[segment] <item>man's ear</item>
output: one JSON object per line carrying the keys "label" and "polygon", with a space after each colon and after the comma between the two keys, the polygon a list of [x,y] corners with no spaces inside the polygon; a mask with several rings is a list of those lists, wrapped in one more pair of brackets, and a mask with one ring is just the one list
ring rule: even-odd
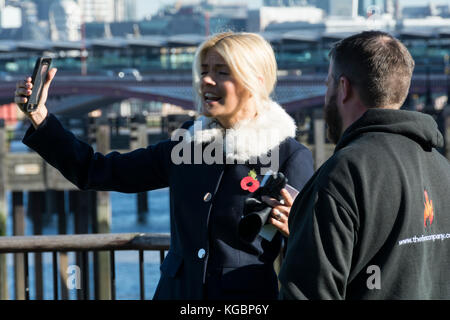
{"label": "man's ear", "polygon": [[339,93],[339,97],[341,101],[341,103],[345,103],[346,102],[351,98],[352,92],[353,89],[349,80],[345,76],[341,76],[339,80],[339,84],[340,84],[339,88],[340,92]]}

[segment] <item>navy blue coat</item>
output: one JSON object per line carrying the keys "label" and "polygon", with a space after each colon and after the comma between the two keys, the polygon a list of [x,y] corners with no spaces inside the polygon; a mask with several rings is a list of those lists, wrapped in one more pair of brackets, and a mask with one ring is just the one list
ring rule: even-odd
{"label": "navy blue coat", "polygon": [[[273,266],[274,260],[281,251],[282,237],[279,231],[271,242],[258,237],[252,244],[241,242],[237,234],[239,220],[242,215],[244,202],[251,194],[240,187],[240,181],[253,169],[259,172],[258,165],[240,164],[173,164],[171,160],[171,151],[176,142],[169,140],[124,154],[113,152],[106,155],[94,152],[90,146],[76,139],[72,133],[64,129],[56,118],[51,113],[37,130],[30,126],[22,142],[36,151],[49,163],[56,168],[69,180],[82,190],[101,190],[133,193],[170,187],[170,220],[171,246],[161,266],[162,273],[154,298],[161,299],[278,299],[278,282]],[[293,138],[288,138],[279,145],[280,171],[287,176],[289,184],[300,190],[313,173],[313,164],[311,152]]]}

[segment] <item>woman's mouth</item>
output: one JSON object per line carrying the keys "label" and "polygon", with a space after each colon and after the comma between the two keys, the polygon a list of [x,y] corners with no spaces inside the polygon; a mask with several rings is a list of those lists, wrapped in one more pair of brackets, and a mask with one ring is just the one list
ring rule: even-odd
{"label": "woman's mouth", "polygon": [[205,93],[203,96],[205,103],[209,104],[213,104],[221,100],[223,98],[219,96],[212,93]]}

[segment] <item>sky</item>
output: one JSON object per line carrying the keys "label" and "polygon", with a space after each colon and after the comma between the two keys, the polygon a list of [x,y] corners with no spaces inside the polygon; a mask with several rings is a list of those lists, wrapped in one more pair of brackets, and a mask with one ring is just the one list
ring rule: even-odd
{"label": "sky", "polygon": [[[162,6],[175,3],[177,0],[140,0],[136,0],[136,5],[137,17],[139,20],[143,18],[148,17],[154,14],[160,6]],[[221,0],[220,3],[247,3],[250,8],[253,8],[261,6],[263,0]],[[400,4],[403,6],[422,6],[428,2],[428,0],[400,0]],[[450,0],[433,0],[434,3],[439,4],[449,4]],[[191,3],[196,1],[194,0],[178,0],[178,1],[182,3]]]}

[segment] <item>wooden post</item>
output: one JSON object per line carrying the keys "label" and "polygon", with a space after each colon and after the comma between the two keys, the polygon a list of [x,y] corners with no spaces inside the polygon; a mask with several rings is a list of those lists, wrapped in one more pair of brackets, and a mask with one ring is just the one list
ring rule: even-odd
{"label": "wooden post", "polygon": [[52,214],[57,212],[56,207],[56,190],[48,189],[46,190],[45,191],[45,214],[49,216],[53,215]]}
{"label": "wooden post", "polygon": [[[89,233],[89,225],[88,202],[88,191],[77,191],[74,195],[75,200],[74,205],[74,215],[75,221],[74,225],[75,229],[75,234],[85,234]],[[76,265],[80,268],[81,274],[81,289],[77,290],[77,300],[89,300],[89,267],[88,255],[83,252],[76,252]]]}
{"label": "wooden post", "polygon": [[[92,223],[92,228],[91,233],[99,233],[98,229],[97,212],[97,192],[93,191],[89,191],[88,197],[89,215],[91,219]],[[99,299],[100,291],[99,279],[98,258],[98,254],[94,253],[93,256],[93,261],[94,269],[93,267],[94,279],[94,296],[97,301]]]}
{"label": "wooden post", "polygon": [[[110,253],[106,251],[96,253],[98,262],[97,267],[98,280],[99,282],[98,299],[103,300],[107,300],[111,299],[111,295],[110,274],[111,270],[110,261]],[[109,233],[111,225],[111,209],[109,192],[103,191],[97,191],[97,224],[99,233]],[[110,149],[110,129],[107,122],[100,120],[97,127],[97,133],[96,137],[97,147],[97,151],[104,154],[108,153]]]}
{"label": "wooden post", "polygon": [[325,161],[325,122],[323,118],[323,111],[315,110],[313,114],[314,128],[314,162],[316,171]]}
{"label": "wooden post", "polygon": [[[6,227],[7,215],[8,215],[6,195],[6,178],[5,164],[6,142],[6,138],[4,120],[0,118],[0,236],[7,236]],[[8,292],[7,262],[5,254],[0,254],[0,300],[5,300],[9,299]]]}
{"label": "wooden post", "polygon": [[65,198],[65,191],[56,191],[55,194],[55,204],[56,210],[58,217],[58,233],[61,234],[67,234],[67,221],[66,217]]}
{"label": "wooden post", "polygon": [[[45,203],[46,199],[45,192],[41,191],[33,191],[29,192],[28,205],[28,214],[31,215],[33,223],[33,235],[42,235],[42,224],[43,216],[45,212]],[[34,256],[35,289],[36,293],[36,300],[43,300],[43,276],[42,257],[42,253],[35,253]]]}
{"label": "wooden post", "polygon": [[75,214],[76,208],[77,199],[77,195],[79,191],[77,190],[69,190],[68,193],[69,211],[69,213]]}
{"label": "wooden post", "polygon": [[[56,209],[58,216],[58,234],[62,235],[67,233],[66,209],[65,206],[65,191],[55,191],[55,203]],[[60,278],[61,298],[63,300],[68,300],[67,276],[68,260],[68,256],[66,252],[59,252],[59,274]]]}
{"label": "wooden post", "polygon": [[[147,192],[142,192],[137,194],[138,200],[138,205],[139,221],[144,223],[147,215],[145,214],[149,212],[149,210]],[[148,145],[148,138],[146,121],[144,117],[143,116],[140,122],[139,120],[138,127],[138,139],[137,143],[139,148],[146,148]]]}
{"label": "wooden post", "polygon": [[148,201],[148,193],[146,192],[139,192],[141,193],[137,193],[137,202],[138,218],[138,222],[141,223],[145,223],[147,220],[147,215],[149,210]]}
{"label": "wooden post", "polygon": [[108,119],[111,130],[111,132],[115,135],[119,135],[119,119],[117,115],[118,114],[113,114],[112,117],[111,117]]}
{"label": "wooden post", "polygon": [[[91,233],[98,233],[97,209],[97,192],[93,191],[88,191],[88,206],[89,216],[91,220],[91,227],[92,225]],[[99,290],[100,286],[99,281],[98,256],[95,252],[93,256],[94,266],[94,294],[95,300],[98,300],[100,295]]]}
{"label": "wooden post", "polygon": [[[13,235],[16,236],[20,236],[25,234],[25,220],[23,198],[23,192],[19,191],[13,191],[12,193]],[[24,253],[15,253],[14,256],[14,268],[15,300],[25,300],[25,286],[24,263]]]}
{"label": "wooden post", "polygon": [[[134,116],[132,120],[130,128],[130,149],[134,150],[138,148],[143,148],[147,147],[148,143],[148,138],[146,121],[144,117]],[[145,223],[147,217],[146,214],[149,210],[147,192],[141,192],[137,194],[137,203],[138,221],[141,223]]]}
{"label": "wooden post", "polygon": [[74,222],[75,232],[77,234],[85,234],[89,233],[89,228],[88,195],[88,191],[77,191],[75,198],[76,198]]}
{"label": "wooden post", "polygon": [[[97,193],[94,191],[86,191],[87,211],[89,217],[90,217],[92,224],[92,232],[97,234],[99,229],[97,217]],[[85,134],[87,143],[91,145],[95,150],[97,142],[97,118],[88,116],[86,120],[86,129]],[[99,298],[99,270],[98,263],[99,257],[98,253],[93,253],[93,262],[94,270],[93,268],[94,278],[94,296],[97,301]]]}
{"label": "wooden post", "polygon": [[96,131],[97,127],[95,122],[96,120],[96,118],[92,117],[88,117],[87,120],[87,134],[86,132],[87,139],[87,143],[91,145],[95,145],[96,141]]}

